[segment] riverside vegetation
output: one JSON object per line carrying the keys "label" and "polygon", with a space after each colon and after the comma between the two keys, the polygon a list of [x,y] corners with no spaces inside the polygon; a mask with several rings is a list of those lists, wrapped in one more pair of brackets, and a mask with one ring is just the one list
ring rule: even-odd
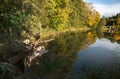
{"label": "riverside vegetation", "polygon": [[[33,41],[35,40],[35,36],[38,34],[41,34],[44,38],[47,33],[54,34],[56,33],[56,29],[58,31],[64,31],[65,29],[74,28],[89,28],[87,27],[94,28],[92,27],[96,28],[97,24],[98,24],[100,19],[100,15],[93,7],[91,3],[86,3],[81,0],[71,0],[73,1],[65,0],[34,0],[3,0],[1,1],[0,2],[0,53],[1,51],[0,55],[1,61],[3,61],[7,58],[14,55],[19,53],[23,51],[23,40],[27,39],[28,38]],[[47,36],[49,36],[48,34]],[[47,40],[47,37],[46,38]]]}

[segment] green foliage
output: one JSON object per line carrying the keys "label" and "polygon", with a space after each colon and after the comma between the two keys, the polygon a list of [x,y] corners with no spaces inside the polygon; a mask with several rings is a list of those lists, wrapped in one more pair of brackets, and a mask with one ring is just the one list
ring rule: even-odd
{"label": "green foliage", "polygon": [[65,26],[68,21],[70,11],[69,6],[69,1],[67,0],[58,0],[60,1],[56,0],[46,0],[49,2],[47,2],[45,7],[47,15],[46,13],[46,15],[48,19],[46,19],[50,21],[48,21],[49,23],[49,27],[57,30],[62,30]]}
{"label": "green foliage", "polygon": [[[86,24],[88,17],[88,8],[86,5],[86,3],[81,0],[71,0],[73,1],[67,0],[4,0],[0,1],[0,21],[1,19],[0,26],[0,47],[2,48],[9,47],[9,52],[12,52],[19,51],[22,46],[21,44],[24,38],[29,38],[33,40],[34,40],[35,36],[41,32],[41,27],[44,28],[48,28],[58,30],[64,30],[65,28],[76,27],[83,27],[88,24]],[[97,20],[95,19],[94,19],[95,21]]]}
{"label": "green foliage", "polygon": [[47,27],[58,30],[63,30],[65,28],[72,27],[70,26],[75,27],[82,27],[84,25],[88,25],[86,24],[88,15],[88,9],[86,5],[86,3],[81,0],[76,0],[78,1],[74,0],[71,1],[67,0],[45,0],[43,6],[44,6],[43,9],[45,10],[41,11],[44,13],[42,15],[44,19],[41,19],[42,27]]}
{"label": "green foliage", "polygon": [[69,24],[70,22],[71,26],[76,27],[80,27],[84,25],[86,25],[86,21],[88,16],[87,14],[88,14],[87,10],[86,3],[85,3],[81,0],[72,0],[70,3],[71,6],[70,7],[72,11],[70,14],[69,20],[70,20]]}
{"label": "green foliage", "polygon": [[[1,54],[6,54],[5,52],[9,52],[6,56],[9,54],[13,54],[10,52],[14,52],[22,50],[23,47],[21,43],[25,38],[27,38],[28,35],[30,39],[34,39],[34,36],[39,33],[40,33],[40,22],[39,18],[40,18],[38,14],[40,13],[36,14],[37,10],[38,11],[31,2],[33,2],[29,0],[23,1],[25,0],[3,0],[1,4],[0,5],[0,10],[1,8],[0,15],[0,21],[1,19],[0,26],[0,45],[1,43],[0,49],[3,53]],[[3,48],[4,52],[2,51]]]}

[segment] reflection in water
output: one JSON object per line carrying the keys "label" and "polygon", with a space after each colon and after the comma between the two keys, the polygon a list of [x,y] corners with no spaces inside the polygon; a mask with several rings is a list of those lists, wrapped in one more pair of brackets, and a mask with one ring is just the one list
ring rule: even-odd
{"label": "reflection in water", "polygon": [[104,33],[104,37],[110,39],[112,41],[110,42],[115,42],[120,43],[120,32],[118,31],[116,32],[111,33],[105,32]]}
{"label": "reflection in water", "polygon": [[75,32],[77,33],[71,32],[67,32],[64,34],[62,34],[56,37],[55,40],[47,44],[47,48],[49,51],[46,55],[42,56],[41,60],[37,62],[35,62],[39,64],[35,64],[34,70],[32,71],[36,71],[34,72],[43,79],[66,79],[69,74],[69,73],[71,70],[73,64],[77,57],[77,52],[78,54],[79,50],[82,50],[89,46],[89,45],[94,43],[96,40],[96,34],[91,33],[93,32],[87,31],[89,32]]}
{"label": "reflection in water", "polygon": [[[114,64],[119,63],[119,59],[115,58],[120,56],[118,54],[115,50],[114,52],[114,49],[119,47],[120,49],[120,45],[116,43],[111,43],[110,40],[103,38],[105,39],[97,39],[95,43],[89,46],[90,47],[84,50],[79,52],[78,55],[77,60],[74,64],[71,72],[70,77],[69,79],[78,79],[84,77],[83,75],[84,73],[86,78],[87,77],[86,79],[91,79],[93,78],[89,78],[89,77],[86,73],[98,68],[104,67],[104,68],[106,67],[107,68]],[[114,79],[116,77],[115,75]],[[93,75],[95,74],[90,74]],[[99,72],[98,70],[97,72]],[[112,75],[111,73],[110,75]]]}
{"label": "reflection in water", "polygon": [[[49,51],[46,55],[42,56],[42,57],[40,60],[35,62],[33,70],[36,74],[36,75],[42,79],[120,79],[119,72],[120,74],[120,66],[119,62],[120,50],[119,40],[117,38],[117,42],[110,40],[114,38],[115,38],[115,34],[113,38],[111,35],[107,35],[102,33],[96,34],[96,32],[93,32],[89,31],[87,32],[75,32],[77,33],[71,32],[67,32],[56,37],[55,40],[47,44],[46,46]],[[119,34],[117,33],[118,34],[117,36],[119,37]],[[113,77],[109,76],[112,75]]]}

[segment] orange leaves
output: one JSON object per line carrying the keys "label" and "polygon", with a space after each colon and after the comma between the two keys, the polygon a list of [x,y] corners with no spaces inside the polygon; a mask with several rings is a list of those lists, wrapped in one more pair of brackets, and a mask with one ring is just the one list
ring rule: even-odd
{"label": "orange leaves", "polygon": [[93,27],[91,26],[95,26],[99,23],[100,19],[100,15],[99,12],[96,11],[91,3],[89,3],[87,4],[88,10],[88,21],[87,22],[88,26]]}
{"label": "orange leaves", "polygon": [[90,30],[87,34],[88,38],[89,37],[93,34],[92,33]]}
{"label": "orange leaves", "polygon": [[120,35],[119,34],[115,34],[114,36],[114,40],[117,40],[115,41],[120,40]]}
{"label": "orange leaves", "polygon": [[93,26],[97,25],[100,20],[100,16],[98,12],[96,11],[94,11],[89,15],[88,20],[88,26]]}

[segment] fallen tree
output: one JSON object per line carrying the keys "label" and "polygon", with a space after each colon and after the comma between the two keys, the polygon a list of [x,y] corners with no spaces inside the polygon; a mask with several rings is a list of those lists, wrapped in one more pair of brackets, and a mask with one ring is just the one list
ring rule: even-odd
{"label": "fallen tree", "polygon": [[46,40],[39,42],[40,38],[40,36],[36,36],[36,38],[34,42],[31,42],[30,39],[25,39],[23,42],[23,43],[25,46],[25,52],[22,53],[12,57],[8,58],[7,61],[9,63],[15,65],[21,62],[22,61],[24,61],[23,65],[24,63],[24,66],[25,70],[24,68],[25,71],[29,69],[32,61],[36,58],[39,57],[48,52],[48,49],[47,51],[43,45],[45,43],[47,43],[53,40],[55,39],[52,39]]}

